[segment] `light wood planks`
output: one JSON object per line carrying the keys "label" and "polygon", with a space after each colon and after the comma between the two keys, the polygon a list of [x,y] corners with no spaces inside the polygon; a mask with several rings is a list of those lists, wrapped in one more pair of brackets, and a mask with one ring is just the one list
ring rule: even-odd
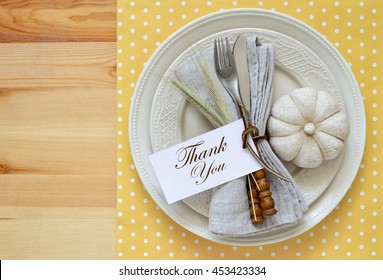
{"label": "light wood planks", "polygon": [[21,0],[17,1],[11,0],[2,0],[0,3],[0,42],[49,42],[72,41],[85,41],[114,42],[116,37],[116,0],[34,0]]}
{"label": "light wood planks", "polygon": [[2,220],[0,240],[1,244],[1,259],[8,259],[113,259],[115,256],[113,250],[113,242],[110,241],[114,238],[109,228],[115,228],[115,223],[110,217],[116,213],[112,208],[78,208],[74,207],[70,208],[56,207],[52,208],[40,207],[0,207],[0,211],[2,215],[8,217],[7,220]]}
{"label": "light wood planks", "polygon": [[0,259],[115,259],[115,197],[115,54],[116,44],[113,42],[53,43],[16,43],[0,44],[0,255]]}

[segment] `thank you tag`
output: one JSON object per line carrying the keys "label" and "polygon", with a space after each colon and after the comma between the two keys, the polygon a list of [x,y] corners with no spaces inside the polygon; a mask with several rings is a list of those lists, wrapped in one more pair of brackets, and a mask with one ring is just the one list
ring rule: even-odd
{"label": "thank you tag", "polygon": [[[191,139],[171,147],[150,155],[149,158],[162,188],[168,203],[172,203],[198,193],[235,179],[263,168],[247,149],[242,149],[242,140],[241,136],[244,129],[242,118],[227,125],[213,130]],[[252,141],[248,142],[256,150]]]}

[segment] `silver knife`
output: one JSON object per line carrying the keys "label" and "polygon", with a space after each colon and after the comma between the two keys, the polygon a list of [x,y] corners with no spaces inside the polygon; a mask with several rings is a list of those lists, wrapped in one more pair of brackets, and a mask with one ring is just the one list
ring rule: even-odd
{"label": "silver knife", "polygon": [[241,94],[245,109],[248,114],[250,113],[250,86],[248,72],[247,56],[246,41],[246,37],[240,34],[233,47],[233,52],[236,63],[237,70],[240,87]]}

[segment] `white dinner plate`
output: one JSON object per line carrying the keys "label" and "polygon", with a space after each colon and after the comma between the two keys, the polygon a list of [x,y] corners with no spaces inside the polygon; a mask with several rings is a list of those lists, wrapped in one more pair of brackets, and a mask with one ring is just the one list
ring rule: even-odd
{"label": "white dinner plate", "polygon": [[[274,31],[252,28],[245,29],[232,29],[209,36],[191,46],[172,63],[161,80],[153,99],[150,122],[150,138],[152,142],[152,147],[154,152],[164,149],[213,129],[209,122],[184,99],[172,84],[175,70],[178,66],[202,50],[213,46],[214,39],[226,37],[233,41],[240,35],[246,37],[252,37],[257,36],[260,42],[273,44],[275,51],[275,61],[274,82],[272,95],[275,100],[297,88],[306,87],[311,87],[328,92],[344,107],[343,100],[336,81],[330,70],[317,55],[304,45],[292,38]],[[307,204],[311,205],[322,193],[333,179],[342,161],[342,155],[334,160],[329,161],[314,169],[306,169],[298,168],[290,163],[284,163],[287,169],[301,187],[303,196]],[[208,217],[209,204],[213,190],[209,190],[187,198],[183,201],[194,210]]]}
{"label": "white dinner plate", "polygon": [[[133,158],[139,175],[147,190],[159,206],[175,221],[195,234],[217,242],[239,245],[258,245],[277,242],[293,237],[315,226],[333,210],[348,190],[358,170],[362,156],[365,142],[365,116],[362,98],[356,81],[348,65],[335,48],[320,34],[308,26],[290,17],[274,12],[256,9],[236,9],[211,14],[195,21],[182,28],[163,42],[147,63],[136,86],[130,112],[129,134]],[[189,55],[187,51],[206,45],[219,33],[232,36],[245,32],[260,36],[263,42],[270,42],[276,45],[276,75],[274,79],[274,101],[281,95],[289,93],[291,89],[304,86],[311,86],[328,91],[338,99],[349,119],[351,131],[342,157],[327,163],[315,170],[293,170],[291,166],[287,166],[303,189],[304,196],[311,206],[296,226],[250,237],[227,238],[209,233],[206,202],[198,196],[187,200],[169,204],[167,203],[148,158],[153,152],[179,142],[211,128],[203,118],[175,92],[169,89],[168,78],[173,68]],[[189,128],[196,120],[205,124]],[[188,129],[184,129],[185,123],[189,124]]]}

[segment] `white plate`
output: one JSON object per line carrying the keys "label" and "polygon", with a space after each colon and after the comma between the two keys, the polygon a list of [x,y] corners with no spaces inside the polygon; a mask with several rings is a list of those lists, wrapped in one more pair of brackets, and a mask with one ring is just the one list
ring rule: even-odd
{"label": "white plate", "polygon": [[[365,116],[362,98],[356,81],[348,65],[335,48],[320,34],[305,24],[285,15],[274,12],[256,9],[236,9],[216,13],[203,17],[183,27],[163,42],[147,63],[136,86],[135,93],[131,104],[129,130],[132,154],[137,170],[144,185],[157,204],[175,221],[185,228],[198,235],[217,242],[239,245],[259,245],[277,242],[293,237],[310,229],[327,216],[336,206],[348,190],[358,170],[362,157],[365,141]],[[289,228],[251,237],[235,238],[227,238],[211,234],[208,230],[208,219],[182,202],[167,204],[147,156],[153,152],[150,136],[151,111],[154,98],[162,79],[173,62],[186,50],[192,45],[211,35],[233,29],[254,28],[277,32],[297,41],[319,57],[337,83],[341,99],[344,104],[344,109],[349,118],[351,131],[345,147],[344,157],[338,171],[331,182],[320,196],[316,198],[297,225]],[[179,113],[168,118],[179,117]],[[180,107],[184,102],[178,102]]]}
{"label": "white plate", "polygon": [[[208,47],[212,47],[216,38],[228,37],[234,41],[240,34],[246,37],[257,36],[262,43],[272,43],[275,48],[275,60],[276,64],[272,97],[275,101],[283,95],[288,94],[294,89],[302,87],[311,87],[328,92],[344,107],[342,97],[335,79],[330,70],[317,55],[304,45],[290,37],[277,32],[263,29],[233,29],[218,33],[203,39],[190,47],[177,58],[170,66],[161,80],[153,99],[150,122],[150,136],[154,152],[164,149],[203,133],[213,128],[206,119],[189,104],[178,92],[171,82],[174,78],[174,72],[177,67],[196,53]],[[329,161],[314,169],[300,169],[289,163],[284,164],[302,189],[302,195],[309,206],[323,193],[334,177],[342,161],[342,155],[334,160]],[[212,189],[185,199],[184,202],[194,210],[208,217],[208,212]]]}

